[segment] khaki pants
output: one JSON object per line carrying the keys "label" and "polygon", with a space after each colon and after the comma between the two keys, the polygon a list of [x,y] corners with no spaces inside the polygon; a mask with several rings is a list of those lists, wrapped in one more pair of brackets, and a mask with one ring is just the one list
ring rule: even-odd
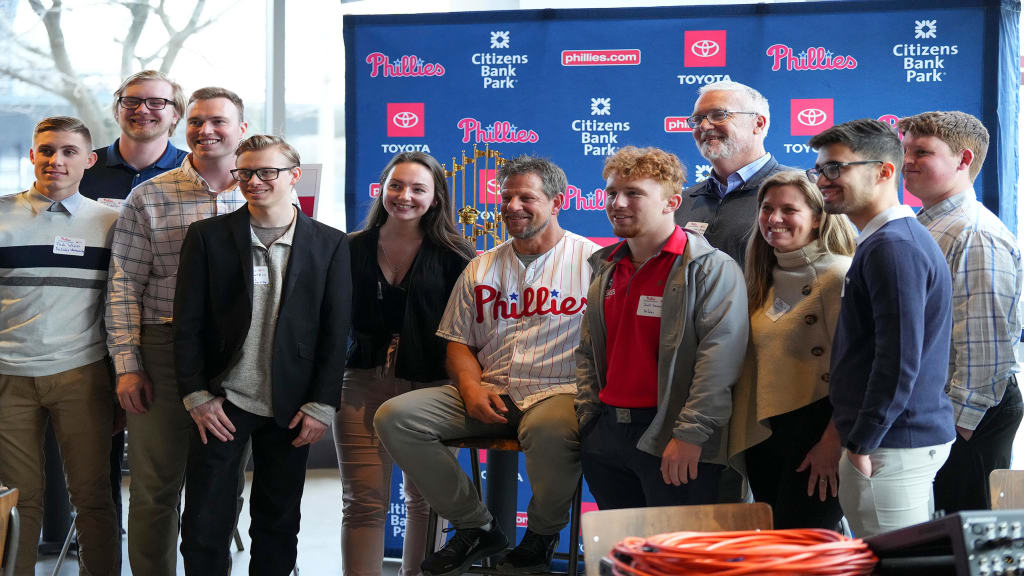
{"label": "khaki pants", "polygon": [[533,495],[527,509],[529,530],[542,535],[556,534],[568,523],[572,497],[581,474],[579,430],[574,407],[574,394],[560,394],[545,399],[521,412],[505,395],[507,424],[488,424],[469,417],[459,393],[452,385],[412,391],[385,402],[376,413],[374,427],[383,443],[396,462],[415,483],[431,507],[458,529],[481,527],[493,518],[477,496],[473,482],[462,470],[455,457],[443,444],[444,440],[472,437],[518,438],[523,450]]}
{"label": "khaki pants", "polygon": [[174,370],[173,337],[171,326],[162,325],[144,325],[142,330],[141,351],[144,368],[153,384],[153,400],[147,412],[140,415],[128,413],[128,458],[131,475],[129,490],[128,544],[129,560],[133,574],[151,576],[174,576],[176,572],[177,553],[176,549],[179,530],[180,499],[190,447],[198,438],[197,430],[179,395]]}
{"label": "khaki pants", "polygon": [[872,466],[871,478],[865,476],[848,460],[846,449],[842,453],[838,467],[839,483],[839,500],[844,513],[856,537],[863,538],[927,521],[934,511],[933,480],[950,453],[951,443],[926,447],[902,449],[894,448],[878,448],[869,455]]}
{"label": "khaki pants", "polygon": [[93,576],[112,576],[120,573],[119,531],[110,488],[109,457],[115,398],[110,384],[110,375],[106,359],[85,366],[42,377],[0,375],[0,482],[19,489],[18,509],[21,515],[21,529],[15,575],[33,576],[41,525],[44,478],[42,447],[47,414],[51,419],[61,453],[71,501],[77,511],[76,525],[79,537],[81,573]]}

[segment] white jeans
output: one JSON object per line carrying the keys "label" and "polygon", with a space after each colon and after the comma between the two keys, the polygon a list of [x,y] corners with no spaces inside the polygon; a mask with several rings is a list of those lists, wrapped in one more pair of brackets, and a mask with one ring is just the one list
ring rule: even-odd
{"label": "white jeans", "polygon": [[952,443],[947,444],[908,449],[879,448],[869,455],[872,466],[872,476],[867,477],[851,463],[844,449],[839,465],[839,500],[844,513],[856,537],[863,538],[930,520],[934,511],[933,482],[936,474],[948,457]]}

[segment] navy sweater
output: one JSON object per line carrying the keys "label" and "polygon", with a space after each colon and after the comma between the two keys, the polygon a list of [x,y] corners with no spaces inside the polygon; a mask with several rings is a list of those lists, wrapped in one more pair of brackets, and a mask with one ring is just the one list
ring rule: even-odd
{"label": "navy sweater", "polygon": [[942,444],[952,441],[955,435],[952,407],[944,388],[947,378],[951,331],[951,276],[942,253],[926,229],[913,218],[900,218],[889,222],[871,235],[858,247],[847,275],[831,360],[830,395],[834,410],[833,417],[844,444],[857,447],[858,453],[868,453],[877,448],[915,448]]}

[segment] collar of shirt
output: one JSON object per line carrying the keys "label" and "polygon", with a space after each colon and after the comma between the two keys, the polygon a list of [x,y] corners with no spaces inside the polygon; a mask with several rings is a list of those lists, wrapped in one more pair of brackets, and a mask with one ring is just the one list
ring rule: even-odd
{"label": "collar of shirt", "polygon": [[228,196],[235,193],[239,199],[243,198],[236,180],[234,188],[221,191],[214,190],[209,184],[194,167],[191,161],[191,154],[186,157],[181,166],[184,175],[193,181],[197,189],[203,190],[212,195],[217,196],[221,194]]}
{"label": "collar of shirt", "polygon": [[[676,255],[682,254],[685,249],[687,239],[685,233],[681,227],[676,225],[673,232],[660,249],[657,255],[668,253]],[[623,241],[608,254],[607,261],[611,262],[628,243]],[[621,256],[625,256],[624,252]]]}
{"label": "collar of shirt", "polygon": [[719,196],[722,197],[740,187],[746,183],[753,176],[770,160],[771,156],[768,152],[764,155],[729,175],[724,186],[715,176],[714,171],[708,179],[712,182],[712,187]]}
{"label": "collar of shirt", "polygon": [[[293,212],[293,217],[287,229],[283,235],[272,243],[271,246],[278,244],[291,246],[293,242],[294,233],[298,217],[297,213],[298,211],[297,207]],[[264,247],[263,243],[259,239],[252,228],[252,224],[250,222],[250,232],[251,244],[255,247]],[[269,249],[270,245],[265,247]]]}
{"label": "collar of shirt", "polygon": [[857,245],[859,245],[880,228],[891,221],[903,218],[915,218],[914,210],[905,204],[897,204],[887,209],[874,217],[864,228],[856,238]]}
{"label": "collar of shirt", "polygon": [[73,216],[80,206],[83,198],[79,192],[77,191],[72,195],[60,201],[54,201],[37,189],[34,184],[28,192],[27,198],[36,213],[44,211],[58,212],[62,211]]}
{"label": "collar of shirt", "polygon": [[154,168],[164,171],[178,167],[175,161],[179,150],[168,141],[164,152],[158,160],[150,166],[141,167],[137,168],[128,164],[121,155],[119,151],[119,137],[107,148],[106,161],[106,166],[110,167],[122,165],[126,166],[134,170],[144,170]]}
{"label": "collar of shirt", "polygon": [[972,186],[964,191],[956,194],[928,208],[923,209],[917,213],[917,220],[923,225],[927,226],[939,218],[971,202],[976,201],[976,194]]}

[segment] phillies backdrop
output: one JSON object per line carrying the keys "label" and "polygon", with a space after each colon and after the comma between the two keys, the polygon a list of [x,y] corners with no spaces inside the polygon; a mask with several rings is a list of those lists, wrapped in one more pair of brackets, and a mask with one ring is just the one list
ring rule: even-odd
{"label": "phillies backdrop", "polygon": [[[566,171],[569,183],[559,221],[566,228],[604,244],[614,240],[604,212],[603,159],[623,145],[655,146],[677,153],[686,167],[688,186],[709,177],[711,166],[700,156],[686,122],[701,85],[729,79],[756,87],[771,103],[771,119],[765,147],[785,165],[802,168],[813,167],[817,153],[806,144],[810,137],[835,124],[867,116],[894,123],[900,118],[927,110],[962,110],[980,117],[993,136],[987,160],[975,186],[980,199],[1014,231],[1016,222],[1018,88],[1020,83],[1017,1],[934,1],[836,2],[642,9],[548,10],[395,16],[345,16],[347,168],[346,197],[348,230],[357,230],[376,194],[380,170],[395,153],[408,150],[428,151],[451,169],[451,159],[486,145],[508,157],[527,153],[549,157]],[[467,171],[467,179],[478,178],[477,200],[496,199],[493,171],[479,166]],[[402,507],[396,488],[388,544],[390,554],[400,554]],[[529,497],[528,480],[520,483],[519,510],[524,510]],[[921,202],[903,191],[903,202],[917,208]],[[525,527],[525,512],[520,512],[519,527]],[[483,209],[480,222],[493,216]]]}

